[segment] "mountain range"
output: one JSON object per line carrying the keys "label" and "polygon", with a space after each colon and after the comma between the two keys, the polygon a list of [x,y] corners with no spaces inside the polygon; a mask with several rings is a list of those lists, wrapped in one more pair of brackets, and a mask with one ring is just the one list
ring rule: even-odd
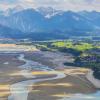
{"label": "mountain range", "polygon": [[23,9],[20,7],[18,7],[13,9],[9,9],[6,11],[0,11],[0,37],[18,38],[30,38],[38,40],[45,39],[51,39],[60,38],[58,39],[66,38],[69,36],[90,36],[99,35],[100,37],[100,12],[92,11],[91,12],[83,11],[79,12],[67,11],[56,10],[50,7],[46,8],[40,7],[42,8],[32,9]]}

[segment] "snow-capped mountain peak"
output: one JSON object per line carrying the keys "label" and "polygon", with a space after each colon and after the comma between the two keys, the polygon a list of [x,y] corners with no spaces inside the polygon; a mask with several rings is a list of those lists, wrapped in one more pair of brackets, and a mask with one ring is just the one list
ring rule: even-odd
{"label": "snow-capped mountain peak", "polygon": [[43,15],[44,17],[49,19],[50,18],[56,15],[56,14],[60,14],[62,11],[61,10],[57,10],[51,7],[40,7],[35,10],[37,11]]}

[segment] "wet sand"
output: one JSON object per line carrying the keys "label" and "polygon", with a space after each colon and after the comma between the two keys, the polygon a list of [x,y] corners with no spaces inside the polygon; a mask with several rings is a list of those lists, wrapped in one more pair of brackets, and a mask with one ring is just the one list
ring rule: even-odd
{"label": "wet sand", "polygon": [[19,54],[12,54],[14,55],[10,54],[0,54],[0,100],[6,100],[8,95],[10,94],[9,88],[10,90],[10,85],[19,81],[27,79],[20,75],[18,76],[12,76],[11,74],[16,72],[16,73],[20,71],[21,70],[17,67],[20,65],[23,65],[25,63],[21,61],[20,61],[17,59],[18,55]]}
{"label": "wet sand", "polygon": [[62,69],[67,67],[68,68],[72,68],[69,66],[65,66],[64,63],[67,62],[73,62],[74,59],[72,55],[71,54],[67,54],[59,52],[55,52],[43,51],[37,51],[35,52],[31,52],[25,53],[26,56],[25,57],[26,59],[30,59],[31,60],[36,61],[44,65],[50,66],[51,67],[55,69]]}
{"label": "wet sand", "polygon": [[[0,89],[1,87],[0,92],[0,99],[4,100],[7,99],[8,95],[10,95],[10,85],[12,85],[12,84],[27,80],[30,78],[25,78],[23,74],[22,76],[19,72],[23,69],[19,68],[19,66],[24,65],[25,65],[25,62],[23,61],[18,60],[18,56],[21,54],[9,54],[5,53],[7,54],[1,54],[0,57],[0,65],[1,63],[0,68],[0,87],[1,85]],[[37,77],[35,78],[33,78],[33,80],[35,79],[42,78],[40,79],[44,78],[48,78],[56,76],[54,75],[37,75]],[[33,64],[36,66],[38,66],[38,63]],[[33,72],[35,71],[36,73],[36,70],[31,71]]]}
{"label": "wet sand", "polygon": [[[69,55],[65,54],[67,55],[57,52],[42,52],[38,51],[40,52],[27,52],[23,53],[26,55],[25,57],[34,61],[38,61],[41,64],[49,66],[57,71],[62,72],[66,74],[66,76],[65,78],[48,81],[41,82],[34,84],[33,83],[32,89],[29,94],[28,99],[29,100],[56,100],[60,99],[66,95],[69,97],[74,94],[79,93],[84,93],[86,94],[96,92],[97,89],[96,88],[94,84],[93,86],[93,81],[89,80],[86,76],[89,71],[86,69],[77,68],[66,66],[63,65],[64,62],[69,61],[67,62],[73,61],[73,57]],[[17,67],[26,63],[17,59],[18,55],[14,54],[15,55],[7,55],[9,54],[3,55],[1,53],[0,58],[0,84],[3,88],[2,84],[5,87],[0,90],[0,93],[4,93],[0,96],[0,100],[6,100],[8,95],[10,95],[9,86],[14,83],[17,83],[21,81],[28,80],[28,79],[19,74],[19,71],[21,71],[21,69]],[[41,74],[43,75],[36,75],[40,77],[41,78],[45,78],[43,77],[50,78],[52,75],[52,77],[55,75]],[[32,72],[36,72],[36,70],[31,70]],[[16,73],[18,74],[15,74]],[[2,92],[3,91],[5,92]]]}
{"label": "wet sand", "polygon": [[[46,81],[38,83],[37,83],[32,86],[33,88],[31,92],[28,97],[29,97],[28,100],[58,100],[62,98],[66,95],[66,96],[70,97],[75,94],[80,93],[87,94],[91,93],[96,92],[96,88],[86,79],[86,75],[87,71],[85,72],[84,70],[82,73],[81,69],[75,70],[73,68],[74,73],[71,72],[69,68],[69,70],[67,69],[68,72],[66,72],[66,70],[62,72],[65,72],[66,76],[65,78],[61,79],[54,80],[50,81]],[[81,70],[81,74],[80,72]]]}
{"label": "wet sand", "polygon": [[[96,88],[93,84],[93,83],[88,80],[86,76],[89,71],[89,69],[72,67],[68,66],[64,66],[64,64],[63,63],[67,61],[70,62],[74,61],[73,60],[73,57],[68,54],[68,56],[64,54],[57,52],[58,53],[54,52],[55,53],[51,52],[41,52],[37,53],[38,52],[31,54],[30,53],[28,57],[26,53],[26,58],[28,59],[35,60],[33,59],[37,60],[41,63],[46,65],[50,63],[51,64],[53,65],[51,67],[58,71],[62,71],[63,72],[67,75],[64,79],[60,79],[51,81],[47,81],[39,83],[36,83],[33,87],[32,91],[29,93],[28,100],[56,100],[61,99],[64,95],[64,94],[68,95],[69,98],[71,96],[69,95],[78,94],[76,93],[81,93],[85,94],[92,93],[96,92],[97,89]],[[37,58],[39,55],[39,60]],[[59,84],[63,84],[64,85],[59,85]],[[68,85],[70,86],[65,86]]]}

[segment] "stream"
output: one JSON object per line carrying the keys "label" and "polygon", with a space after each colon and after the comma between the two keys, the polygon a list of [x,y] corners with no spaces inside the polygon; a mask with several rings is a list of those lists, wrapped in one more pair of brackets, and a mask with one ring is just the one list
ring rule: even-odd
{"label": "stream", "polygon": [[[28,100],[28,95],[30,91],[29,88],[30,85],[31,87],[34,83],[41,82],[48,80],[53,80],[63,78],[67,76],[63,73],[56,71],[55,70],[50,68],[46,66],[40,65],[42,66],[33,66],[36,62],[29,60],[28,60],[24,58],[24,54],[19,54],[21,55],[17,58],[20,60],[26,62],[24,65],[19,66],[20,69],[22,69],[21,72],[22,75],[27,78],[33,78],[37,77],[33,75],[30,73],[31,68],[35,69],[39,69],[43,71],[53,71],[56,75],[56,76],[51,78],[37,79],[22,81],[11,85],[10,88],[10,92],[11,94],[8,98],[8,100]],[[72,96],[69,98],[65,96],[64,98],[60,99],[61,100],[100,100],[100,91],[98,91],[98,92],[90,94],[76,94]]]}
{"label": "stream", "polygon": [[23,76],[27,78],[33,78],[36,76],[31,75],[30,72],[31,67],[35,68],[33,69],[38,68],[39,69],[41,68],[41,70],[46,71],[52,71],[57,75],[55,77],[51,78],[37,79],[23,81],[13,84],[10,86],[10,92],[11,94],[12,95],[8,96],[8,100],[27,100],[28,96],[29,91],[30,93],[29,86],[32,86],[34,83],[41,82],[48,80],[53,80],[63,78],[67,76],[63,73],[61,73],[50,68],[45,66],[41,66],[41,67],[39,65],[39,68],[38,67],[37,65],[36,67],[32,66],[34,62],[30,60],[28,60],[24,58],[24,54],[22,54],[17,58],[20,60],[26,62],[24,65],[18,67],[22,69],[22,71],[21,71]]}

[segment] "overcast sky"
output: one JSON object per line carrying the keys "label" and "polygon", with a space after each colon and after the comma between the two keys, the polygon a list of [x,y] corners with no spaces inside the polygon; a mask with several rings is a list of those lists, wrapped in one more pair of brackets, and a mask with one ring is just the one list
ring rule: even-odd
{"label": "overcast sky", "polygon": [[85,10],[89,11],[93,10],[100,11],[100,0],[0,0],[0,9],[3,9],[4,10],[8,8],[12,8],[16,6],[21,6],[25,8],[33,8],[42,7],[40,6],[45,7],[52,7],[57,9],[66,10],[71,10],[76,11]]}

